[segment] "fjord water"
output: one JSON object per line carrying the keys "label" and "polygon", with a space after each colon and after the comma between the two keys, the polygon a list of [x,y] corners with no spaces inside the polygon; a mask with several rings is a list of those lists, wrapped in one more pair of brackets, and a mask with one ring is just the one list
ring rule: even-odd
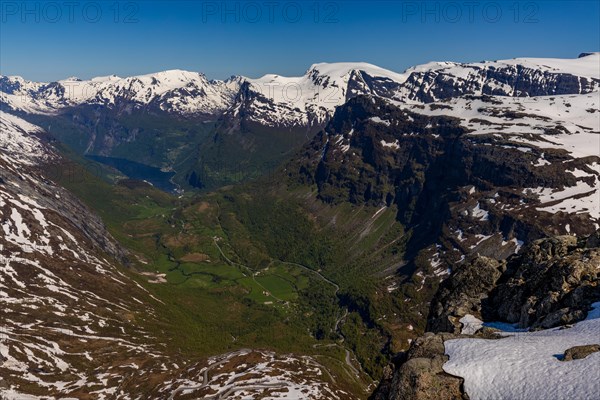
{"label": "fjord water", "polygon": [[159,189],[168,192],[176,192],[177,186],[171,182],[171,178],[176,174],[173,172],[164,172],[159,168],[121,158],[90,155],[85,157],[95,161],[107,165],[116,169],[120,172],[132,179],[144,181],[148,182]]}

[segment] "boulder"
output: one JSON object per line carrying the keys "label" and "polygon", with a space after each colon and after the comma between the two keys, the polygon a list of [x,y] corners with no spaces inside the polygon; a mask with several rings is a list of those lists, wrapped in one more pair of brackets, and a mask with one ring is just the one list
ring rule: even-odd
{"label": "boulder", "polygon": [[463,390],[463,379],[446,373],[442,368],[443,364],[448,360],[444,348],[444,341],[459,336],[444,334],[437,334],[427,333],[414,341],[405,356],[405,360],[398,368],[391,383],[388,387],[389,392],[384,394],[379,391],[381,397],[374,397],[371,399],[408,400],[427,400],[431,399],[444,400],[469,399]]}
{"label": "boulder", "polygon": [[600,352],[600,345],[598,344],[591,345],[575,346],[566,350],[563,357],[562,361],[570,361],[575,360],[582,359],[596,352]]}

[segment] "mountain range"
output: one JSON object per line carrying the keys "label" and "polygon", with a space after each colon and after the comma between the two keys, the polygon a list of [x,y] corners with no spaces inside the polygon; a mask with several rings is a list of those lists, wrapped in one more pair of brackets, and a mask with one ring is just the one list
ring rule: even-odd
{"label": "mountain range", "polygon": [[175,173],[174,182],[183,190],[194,188],[214,188],[263,174],[284,160],[327,124],[338,106],[359,95],[369,95],[406,104],[419,104],[443,101],[466,95],[488,95],[524,97],[591,93],[598,89],[599,81],[594,72],[600,57],[598,53],[585,54],[574,60],[550,59],[518,59],[468,64],[437,62],[411,68],[400,74],[364,63],[313,64],[302,77],[286,77],[270,74],[258,79],[237,76],[224,81],[209,80],[199,73],[176,70],[126,78],[111,76],[82,80],[75,78],[49,83],[30,82],[19,77],[0,76],[0,107],[43,127],[81,155],[124,159]]}
{"label": "mountain range", "polygon": [[3,105],[15,111],[20,110],[37,113],[58,113],[65,108],[86,105],[102,106],[127,113],[134,109],[143,109],[191,117],[197,116],[215,119],[223,115],[240,118],[270,126],[322,126],[333,114],[335,107],[360,94],[369,94],[400,101],[432,102],[468,94],[523,97],[549,95],[582,94],[597,91],[600,84],[597,75],[598,53],[583,53],[580,58],[572,60],[523,58],[476,63],[434,62],[410,68],[403,73],[397,73],[366,63],[313,64],[302,77],[287,77],[269,74],[257,79],[235,76],[225,81],[207,79],[203,74],[180,70],[171,70],[152,74],[121,78],[114,75],[84,80],[74,77],[51,83],[31,82],[17,76],[0,76],[1,100]]}
{"label": "mountain range", "polygon": [[[114,76],[41,83],[0,75],[0,393],[8,399],[65,398],[257,398],[364,399],[493,398],[526,389],[530,396],[551,391],[583,399],[595,394],[593,365],[600,353],[584,348],[597,331],[600,206],[600,53],[584,53],[574,59],[521,58],[475,63],[432,62],[397,73],[364,63],[313,64],[302,77],[266,76],[256,79],[237,76],[224,81],[210,80],[200,73],[176,70],[125,78]],[[556,383],[573,356],[580,357],[573,389],[547,384],[535,370],[546,371]],[[511,333],[520,332],[535,357],[509,364],[523,347]],[[530,382],[493,375],[510,364]],[[490,373],[487,387],[477,380],[478,365]]]}

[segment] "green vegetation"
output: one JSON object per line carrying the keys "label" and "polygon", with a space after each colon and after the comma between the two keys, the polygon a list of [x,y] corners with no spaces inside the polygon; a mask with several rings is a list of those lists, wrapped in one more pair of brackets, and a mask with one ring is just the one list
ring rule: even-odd
{"label": "green vegetation", "polygon": [[[184,120],[173,123],[168,117],[136,113],[110,116],[96,126],[96,146],[109,137],[106,154],[177,172],[173,180],[184,188],[219,189],[213,192],[197,192],[178,197],[164,193],[144,183],[126,179],[109,166],[88,162],[77,180],[61,177],[60,182],[80,197],[103,218],[112,234],[132,252],[128,273],[160,301],[158,322],[147,322],[157,336],[172,338],[167,345],[174,351],[200,357],[244,347],[260,348],[314,355],[351,386],[365,387],[364,382],[380,378],[392,354],[408,349],[408,340],[423,331],[429,298],[437,286],[436,279],[422,280],[423,274],[433,276],[426,253],[414,258],[421,230],[405,230],[417,214],[429,211],[417,209],[419,197],[413,193],[424,193],[426,176],[431,167],[430,155],[445,150],[428,135],[415,135],[397,152],[379,152],[371,145],[379,140],[395,140],[393,134],[371,124],[363,126],[365,143],[343,156],[325,156],[318,166],[310,153],[319,154],[326,138],[321,134],[303,149],[304,153],[281,168],[273,168],[312,134],[304,131],[275,132],[260,126],[229,127],[208,122]],[[389,109],[395,119],[416,133],[429,129],[442,136],[457,136],[463,132],[452,120],[437,118],[436,128],[428,128],[432,118]],[[91,129],[92,110],[83,110],[75,127],[67,114],[56,122],[64,142],[81,154],[89,144],[82,141],[81,129]],[[370,99],[358,99],[345,112],[356,114],[335,119],[328,129],[343,133],[373,105]],[[369,376],[355,380],[356,360]],[[439,209],[444,201],[433,201]],[[405,265],[406,254],[413,260]],[[71,153],[75,162],[83,162]]]}
{"label": "green vegetation", "polygon": [[106,110],[99,119],[95,107],[79,107],[59,115],[48,116],[31,114],[25,117],[31,122],[43,127],[78,157],[85,155],[102,155],[114,159],[134,162],[174,173],[173,182],[185,189],[213,189],[254,179],[272,171],[315,133],[302,128],[291,128],[286,131],[264,127],[256,124],[246,123],[238,129],[231,129],[217,121],[210,121],[203,117],[181,118],[157,111],[151,112],[144,110]]}
{"label": "green vegetation", "polygon": [[[378,208],[366,206],[354,206],[348,203],[332,206],[321,203],[303,188],[290,192],[276,185],[265,191],[266,185],[259,183],[225,191],[220,205],[223,217],[221,222],[239,261],[249,265],[266,266],[274,259],[303,266],[307,271],[314,271],[310,285],[303,290],[298,291],[299,320],[294,323],[306,326],[314,338],[321,340],[344,340],[344,346],[352,350],[363,368],[373,377],[379,378],[392,353],[406,347],[408,335],[404,326],[388,324],[380,317],[399,313],[401,303],[382,286],[382,277],[392,274],[401,265],[405,243],[403,227],[396,221],[395,208]],[[405,308],[401,311],[410,321],[423,318],[416,315],[420,310]],[[345,310],[351,311],[345,318]]]}
{"label": "green vegetation", "polygon": [[[356,381],[345,360],[345,350],[335,343],[341,338],[334,330],[337,320],[343,313],[336,296],[336,285],[327,281],[316,270],[326,265],[327,252],[331,245],[322,240],[325,234],[316,232],[316,226],[291,204],[282,202],[275,206],[277,212],[270,212],[273,203],[264,198],[252,202],[246,193],[226,191],[198,196],[191,195],[178,198],[160,191],[147,184],[125,179],[115,182],[120,175],[104,166],[86,162],[87,169],[78,167],[76,180],[71,174],[57,175],[59,183],[74,193],[102,217],[112,235],[131,251],[130,267],[124,271],[147,289],[163,303],[157,305],[158,319],[145,321],[146,327],[158,337],[169,337],[168,346],[172,351],[194,357],[202,357],[247,347],[314,355],[336,375],[347,381],[348,388],[357,394],[371,382],[366,375]],[[63,170],[74,167],[70,162],[57,168]],[[282,237],[287,232],[283,224],[290,224],[289,234]],[[289,248],[285,246],[286,241],[297,244]],[[271,231],[269,224],[280,227]]]}
{"label": "green vegetation", "polygon": [[[261,181],[222,189],[212,193],[171,196],[141,182],[125,180],[108,167],[87,162],[95,174],[83,170],[83,179],[64,179],[61,183],[80,197],[103,218],[112,234],[132,252],[130,275],[164,303],[159,306],[159,323],[150,324],[157,336],[173,338],[168,342],[172,350],[199,357],[245,347],[262,348],[314,355],[339,376],[346,376],[348,386],[363,387],[371,379],[379,379],[392,354],[407,347],[407,339],[424,328],[422,315],[427,312],[427,295],[433,288],[421,291],[422,286],[417,277],[410,278],[394,292],[388,292],[386,278],[402,267],[405,247],[410,235],[398,221],[396,208],[344,202],[334,205],[324,203],[316,197],[316,187],[301,186],[291,189],[284,183]],[[360,382],[356,381],[346,359],[347,349],[371,378],[362,377]],[[413,325],[415,332],[407,331],[408,324]]]}

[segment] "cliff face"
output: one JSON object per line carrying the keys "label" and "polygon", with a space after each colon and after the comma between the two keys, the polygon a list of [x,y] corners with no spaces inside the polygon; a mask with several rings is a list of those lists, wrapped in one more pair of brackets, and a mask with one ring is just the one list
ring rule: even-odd
{"label": "cliff face", "polygon": [[[525,105],[517,112],[495,98],[480,97],[463,99],[461,103],[442,103],[425,106],[406,106],[371,97],[355,97],[338,110],[326,129],[319,133],[286,168],[293,182],[316,185],[320,200],[333,204],[346,202],[379,206],[395,206],[399,209],[397,219],[412,231],[409,253],[437,244],[440,256],[454,262],[471,253],[506,259],[523,243],[550,235],[572,232],[589,236],[596,228],[598,216],[593,204],[597,194],[599,157],[591,152],[571,152],[547,145],[562,135],[545,130],[557,123],[533,114]],[[573,193],[572,202],[583,202],[570,208],[560,206],[561,199],[571,198],[566,192]],[[593,143],[594,135],[583,130],[582,135]],[[478,117],[465,116],[467,112],[474,112]],[[569,139],[579,134],[568,132]],[[562,191],[566,196],[556,195]]]}
{"label": "cliff face", "polygon": [[448,359],[444,352],[444,341],[460,337],[460,335],[428,333],[414,340],[410,348],[406,353],[401,355],[397,361],[396,367],[388,369],[387,374],[369,400],[402,400],[406,399],[423,400],[466,400],[470,399],[465,393],[463,387],[463,380],[448,374],[443,371],[442,367]]}
{"label": "cliff face", "polygon": [[504,321],[522,328],[544,329],[576,322],[584,319],[593,303],[600,300],[600,251],[599,244],[600,230],[585,239],[578,239],[573,236],[562,236],[534,241],[518,254],[506,260],[499,261],[483,257],[477,257],[461,266],[445,281],[432,302],[427,330],[434,332],[444,332],[459,333],[461,329],[460,319],[466,315],[470,314],[487,321]]}
{"label": "cliff face", "polygon": [[[449,360],[443,345],[445,341],[473,337],[501,340],[491,328],[483,327],[473,317],[486,321],[501,321],[519,328],[528,328],[533,330],[564,326],[568,327],[586,318],[594,303],[600,301],[600,230],[586,238],[578,239],[573,236],[562,236],[538,240],[523,248],[521,252],[505,260],[496,260],[485,257],[476,257],[460,266],[455,271],[442,285],[432,301],[427,328],[429,332],[413,341],[410,350],[400,356],[394,372],[390,372],[371,399],[455,399],[468,398],[463,387],[463,379],[447,374],[441,366]],[[581,359],[596,351],[596,345],[575,347],[565,352],[565,359],[572,359],[572,354],[582,350]],[[531,338],[529,343],[533,350],[537,346],[535,338]],[[434,394],[430,393],[430,388],[439,388]],[[474,322],[476,327],[471,329],[468,324]]]}
{"label": "cliff face", "polygon": [[460,72],[454,73],[447,71],[452,68],[437,69],[412,73],[407,80],[399,89],[402,97],[427,103],[470,94],[484,95],[527,97],[572,94],[583,94],[592,92],[598,88],[600,82],[597,78],[577,76],[569,73],[558,73],[536,69],[525,65],[483,65],[465,65]]}

